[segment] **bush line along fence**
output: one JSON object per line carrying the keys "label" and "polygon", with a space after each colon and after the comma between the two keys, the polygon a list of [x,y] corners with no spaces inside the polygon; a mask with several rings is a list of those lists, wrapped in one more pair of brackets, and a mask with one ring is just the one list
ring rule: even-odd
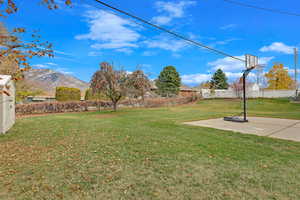
{"label": "bush line along fence", "polygon": [[[16,106],[16,114],[19,115],[37,114],[48,113],[52,113],[75,112],[80,112],[96,110],[100,107],[102,109],[112,109],[112,103],[107,101],[70,101],[68,102],[63,102],[43,103],[25,104],[21,104]],[[195,95],[190,97],[170,98],[160,98],[140,100],[127,100],[121,101],[118,105],[118,107],[144,107],[151,108],[155,107],[168,106],[185,104],[194,102],[198,99]]]}
{"label": "bush line along fence", "polygon": [[81,97],[81,93],[80,89],[75,88],[61,87],[57,87],[56,90],[56,100],[59,101],[79,101]]}

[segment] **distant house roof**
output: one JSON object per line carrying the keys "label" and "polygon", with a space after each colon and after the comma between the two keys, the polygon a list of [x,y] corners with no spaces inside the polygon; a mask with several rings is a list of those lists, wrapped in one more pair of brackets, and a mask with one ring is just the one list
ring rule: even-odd
{"label": "distant house roof", "polygon": [[200,91],[194,88],[190,88],[190,87],[185,85],[181,85],[180,90],[181,91],[191,91],[193,92]]}
{"label": "distant house roof", "polygon": [[28,96],[28,98],[55,98],[55,96],[45,96],[47,95],[43,96],[45,95],[41,95],[39,96]]}
{"label": "distant house roof", "polygon": [[42,101],[51,100],[55,100],[55,97],[53,96],[28,96],[27,99],[31,99],[33,101]]}

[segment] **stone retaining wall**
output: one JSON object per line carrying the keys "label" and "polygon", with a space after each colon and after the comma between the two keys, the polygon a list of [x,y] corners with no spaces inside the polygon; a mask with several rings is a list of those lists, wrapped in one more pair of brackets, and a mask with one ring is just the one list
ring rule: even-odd
{"label": "stone retaining wall", "polygon": [[[107,101],[77,101],[75,102],[52,102],[38,103],[24,104],[20,104],[16,106],[16,114],[21,115],[51,113],[76,112],[80,112],[96,110],[100,107],[100,109],[112,109],[112,103]],[[195,102],[198,98],[194,96],[189,97],[167,98],[157,98],[141,100],[127,100],[121,101],[118,105],[118,107],[157,107],[177,105],[190,103]]]}

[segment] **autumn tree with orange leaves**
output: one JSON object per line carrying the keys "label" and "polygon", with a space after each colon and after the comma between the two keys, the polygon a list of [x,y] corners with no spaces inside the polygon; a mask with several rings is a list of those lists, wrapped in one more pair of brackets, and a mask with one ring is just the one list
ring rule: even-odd
{"label": "autumn tree with orange leaves", "polygon": [[267,89],[273,89],[277,90],[288,89],[293,89],[295,86],[295,82],[288,73],[288,70],[284,68],[283,64],[275,64],[269,72],[265,74],[265,76],[267,79],[268,85]]}
{"label": "autumn tree with orange leaves", "polygon": [[[30,33],[32,37],[32,41],[21,41],[21,36],[27,32],[25,28],[19,27],[14,28],[11,32],[7,31],[4,25],[0,21],[0,44],[1,48],[0,55],[0,63],[2,72],[9,69],[4,69],[4,64],[10,63],[13,67],[8,74],[12,74],[14,77],[19,72],[18,67],[21,68],[20,72],[29,68],[28,58],[29,59],[36,56],[40,57],[45,56],[53,56],[52,46],[50,43],[41,41],[41,37],[35,32],[34,33]],[[5,18],[19,11],[20,7],[16,2],[16,0],[0,0],[0,17]],[[58,9],[58,0],[36,0],[29,3],[40,3],[47,6],[50,9]],[[71,0],[63,0],[67,6],[71,6]]]}
{"label": "autumn tree with orange leaves", "polygon": [[[4,17],[5,16],[18,12],[20,9],[20,7],[16,4],[16,0],[0,0],[0,7],[2,8],[4,8],[0,10],[0,16]],[[45,5],[50,9],[57,9],[59,8],[58,4],[58,0],[29,0],[32,2],[41,3]],[[71,5],[71,0],[64,0],[65,4],[67,5]]]}
{"label": "autumn tree with orange leaves", "polygon": [[31,41],[24,41],[20,39],[22,34],[26,34],[26,30],[23,28],[15,28],[10,34],[2,24],[0,24],[0,47],[1,45],[0,54],[0,73],[3,74],[12,75],[13,79],[18,80],[22,79],[22,72],[30,69],[29,60],[34,57],[41,57],[46,56],[53,57],[53,53],[52,46],[49,42],[45,42],[41,41],[40,36],[35,33],[31,33],[32,38]]}
{"label": "autumn tree with orange leaves", "polygon": [[[0,21],[0,74],[7,74],[12,75],[14,80],[21,80],[23,76],[23,72],[31,68],[30,67],[29,60],[34,57],[53,56],[52,45],[48,42],[42,42],[40,36],[35,32],[31,33],[31,41],[23,41],[21,36],[27,33],[26,28],[16,27],[12,31],[8,31]],[[10,15],[15,13],[19,11],[20,7],[17,5],[15,0],[0,0],[0,17],[6,18]],[[57,0],[36,0],[36,3],[41,3],[45,5],[50,9],[57,9],[58,7]],[[71,5],[71,0],[64,0],[66,5]]]}
{"label": "autumn tree with orange leaves", "polygon": [[[7,31],[4,25],[0,21],[0,47],[1,45],[0,54],[0,73],[12,75],[15,80],[18,80],[22,78],[22,72],[30,68],[29,59],[36,57],[41,57],[46,56],[53,57],[52,45],[48,42],[42,42],[40,36],[36,32],[30,33],[31,37],[31,41],[24,41],[20,39],[23,37],[21,36],[29,32],[24,28],[18,27],[14,28],[11,32]],[[6,18],[6,17],[19,11],[20,7],[16,4],[16,0],[0,0],[0,17]],[[58,9],[58,0],[37,0],[32,2],[41,3],[45,5],[50,9]],[[66,5],[71,5],[71,0],[64,0]]]}

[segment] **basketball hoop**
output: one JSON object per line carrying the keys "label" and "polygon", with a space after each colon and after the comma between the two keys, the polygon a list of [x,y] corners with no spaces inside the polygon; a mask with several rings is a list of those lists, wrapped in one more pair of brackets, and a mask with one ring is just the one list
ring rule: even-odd
{"label": "basketball hoop", "polygon": [[225,122],[226,121],[239,122],[248,122],[247,118],[247,114],[246,93],[246,79],[249,73],[254,69],[259,66],[258,62],[258,58],[259,57],[255,56],[249,54],[246,54],[245,57],[245,68],[246,68],[243,72],[243,77],[242,75],[243,83],[243,118],[241,118],[238,116],[228,117],[224,117]]}

